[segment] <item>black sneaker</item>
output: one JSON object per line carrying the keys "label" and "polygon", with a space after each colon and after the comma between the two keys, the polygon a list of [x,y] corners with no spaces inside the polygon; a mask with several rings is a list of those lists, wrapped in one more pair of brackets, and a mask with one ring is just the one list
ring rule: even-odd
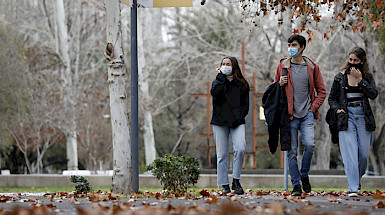
{"label": "black sneaker", "polygon": [[302,192],[301,186],[300,185],[296,185],[293,187],[293,191],[291,193],[292,196],[301,196]]}
{"label": "black sneaker", "polygon": [[309,181],[309,177],[301,177],[302,185],[304,192],[309,193],[311,192],[311,186]]}
{"label": "black sneaker", "polygon": [[222,194],[226,194],[225,195],[231,192],[230,187],[229,185],[222,185]]}
{"label": "black sneaker", "polygon": [[232,190],[234,190],[236,194],[240,195],[245,193],[244,192],[244,191],[239,181],[239,179],[233,179],[232,186]]}

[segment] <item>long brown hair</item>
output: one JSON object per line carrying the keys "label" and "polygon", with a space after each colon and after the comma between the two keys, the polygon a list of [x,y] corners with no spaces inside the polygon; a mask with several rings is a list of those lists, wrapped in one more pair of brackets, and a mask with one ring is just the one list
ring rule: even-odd
{"label": "long brown hair", "polygon": [[232,65],[232,71],[233,79],[238,81],[242,83],[244,91],[245,89],[246,91],[249,87],[249,85],[248,83],[244,77],[239,66],[239,64],[236,58],[234,57],[224,57],[221,62],[221,67],[224,59],[229,59],[231,61]]}
{"label": "long brown hair", "polygon": [[[369,71],[369,67],[365,50],[359,47],[355,47],[349,52],[348,56],[352,54],[354,54],[363,62],[363,66],[362,77],[366,80],[370,79],[372,77],[372,73]],[[346,61],[342,67],[341,67],[340,71],[347,71],[345,70],[349,68],[349,60],[346,60]]]}

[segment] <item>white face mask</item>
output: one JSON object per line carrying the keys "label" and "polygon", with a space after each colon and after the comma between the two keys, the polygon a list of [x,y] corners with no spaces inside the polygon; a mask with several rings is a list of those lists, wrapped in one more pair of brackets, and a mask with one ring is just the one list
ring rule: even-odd
{"label": "white face mask", "polygon": [[222,73],[226,75],[230,75],[232,72],[232,67],[230,66],[226,66],[222,65],[220,70],[221,70]]}

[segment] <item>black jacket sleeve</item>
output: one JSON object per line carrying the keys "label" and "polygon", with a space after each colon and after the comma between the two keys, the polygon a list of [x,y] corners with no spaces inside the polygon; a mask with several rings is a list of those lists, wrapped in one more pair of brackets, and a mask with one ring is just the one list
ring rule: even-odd
{"label": "black jacket sleeve", "polygon": [[246,105],[245,106],[244,116],[241,117],[244,118],[247,116],[247,115],[249,111],[249,94],[250,90],[249,86],[247,86],[247,90],[246,88],[242,93],[242,104]]}
{"label": "black jacket sleeve", "polygon": [[340,83],[336,80],[334,80],[332,85],[331,90],[329,95],[328,100],[330,107],[334,114],[338,109],[343,109],[340,105],[339,98],[340,100],[340,92],[341,88]]}
{"label": "black jacket sleeve", "polygon": [[215,97],[222,93],[224,93],[225,85],[226,85],[226,81],[228,81],[226,77],[227,76],[221,73],[217,73],[219,74],[216,77],[216,79],[212,84],[210,92],[213,97]]}
{"label": "black jacket sleeve", "polygon": [[376,85],[373,77],[371,77],[369,81],[362,79],[358,84],[361,88],[362,89],[364,94],[369,98],[373,100],[377,97],[378,93],[377,88],[376,90]]}

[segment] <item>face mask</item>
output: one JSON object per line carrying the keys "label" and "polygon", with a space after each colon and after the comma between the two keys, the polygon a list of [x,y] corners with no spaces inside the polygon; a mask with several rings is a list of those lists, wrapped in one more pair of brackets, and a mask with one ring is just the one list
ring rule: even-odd
{"label": "face mask", "polygon": [[349,63],[349,68],[353,68],[354,66],[354,68],[359,70],[362,71],[363,69],[363,64],[359,63],[360,64],[353,64]]}
{"label": "face mask", "polygon": [[298,48],[288,48],[288,52],[291,57],[297,57],[299,53],[298,50]]}
{"label": "face mask", "polygon": [[363,70],[363,64],[359,63],[360,64],[354,64],[348,63],[348,67],[346,71],[347,74],[349,74],[351,70],[351,68],[354,68],[360,71],[361,73]]}
{"label": "face mask", "polygon": [[221,69],[220,69],[222,73],[226,75],[230,75],[232,72],[232,67],[230,66],[223,66],[225,65],[221,66]]}

